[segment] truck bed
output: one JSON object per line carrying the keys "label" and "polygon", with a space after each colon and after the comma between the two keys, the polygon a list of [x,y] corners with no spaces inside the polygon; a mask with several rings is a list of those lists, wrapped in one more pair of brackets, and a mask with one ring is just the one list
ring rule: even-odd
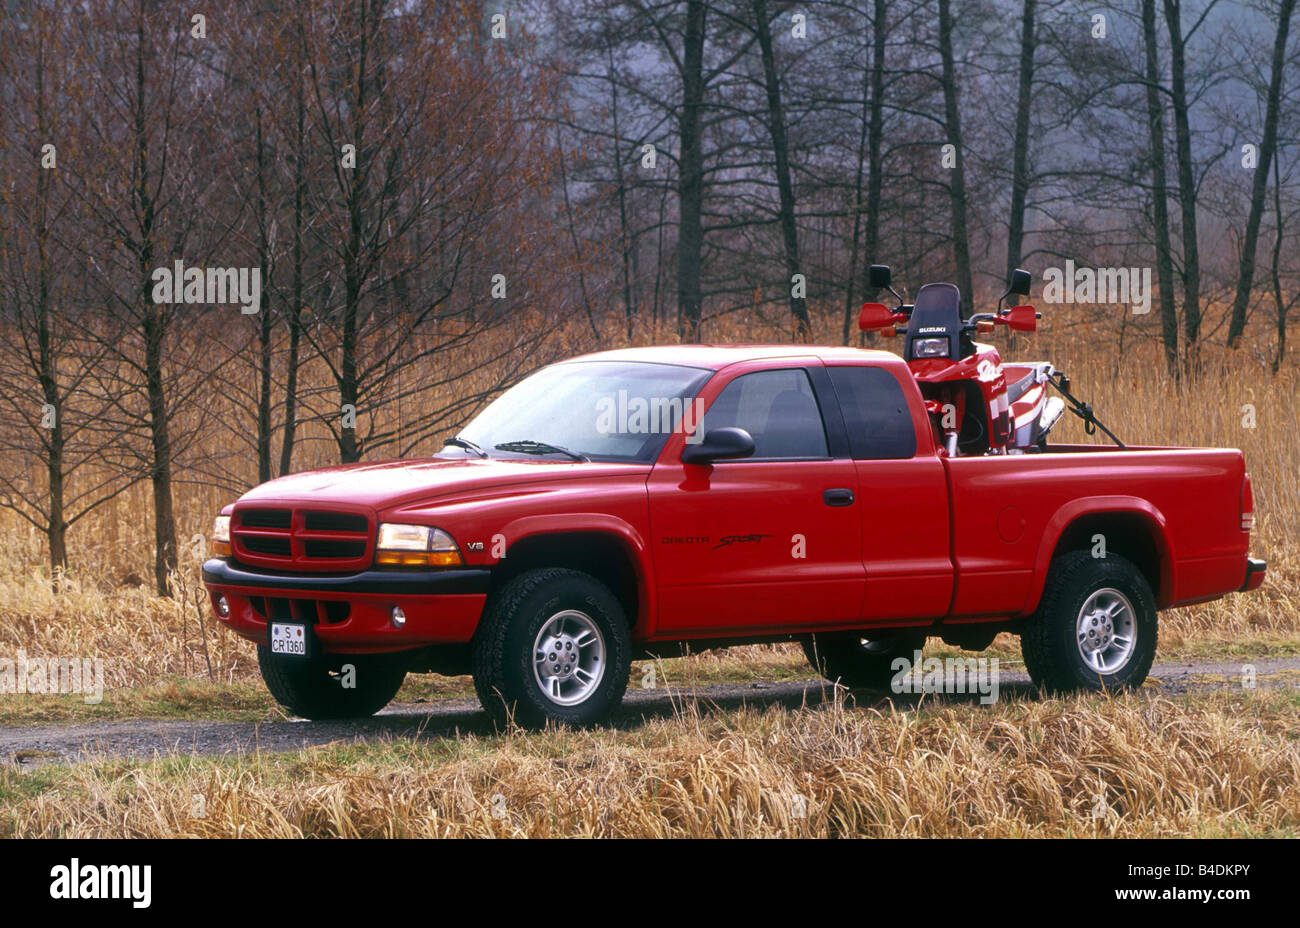
{"label": "truck bed", "polygon": [[[1206,449],[1144,446],[1121,449],[1103,445],[1052,445],[1044,452],[1014,455],[944,458],[952,510],[953,554],[957,576],[952,618],[1027,614],[1037,606],[1037,592],[1052,557],[1065,540],[1104,552],[1122,553],[1149,571],[1160,608],[1210,599],[1242,586],[1250,533],[1242,529],[1241,506],[1245,469],[1242,452],[1234,449]],[[1087,521],[1072,525],[1081,515],[1100,510],[1124,515],[1091,532]],[[1067,525],[1072,537],[1062,537]]]}

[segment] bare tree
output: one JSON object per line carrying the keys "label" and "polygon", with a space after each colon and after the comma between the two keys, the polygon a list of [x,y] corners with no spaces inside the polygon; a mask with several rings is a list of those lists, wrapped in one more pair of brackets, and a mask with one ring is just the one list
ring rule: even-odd
{"label": "bare tree", "polygon": [[789,303],[792,316],[795,320],[796,338],[803,343],[811,340],[812,326],[807,310],[805,298],[793,284],[795,276],[800,274],[799,248],[795,196],[791,174],[789,146],[785,114],[781,99],[781,83],[774,56],[771,26],[766,0],[753,0],[753,21],[761,56],[767,104],[767,123],[771,138],[774,163],[779,195],[779,216],[787,275],[790,291]]}
{"label": "bare tree", "polygon": [[[1240,255],[1236,289],[1227,338],[1228,347],[1239,347],[1246,324],[1246,316],[1254,281],[1255,255],[1261,221],[1266,207],[1268,174],[1276,149],[1280,106],[1287,55],[1287,46],[1290,23],[1295,7],[1295,0],[1281,0],[1278,12],[1270,79],[1267,90],[1264,125],[1258,151],[1258,160],[1252,185],[1250,206]],[[1279,345],[1284,344],[1285,334],[1284,328],[1279,330]]]}
{"label": "bare tree", "polygon": [[1021,18],[1021,33],[1012,164],[1011,196],[1008,219],[1007,260],[1007,277],[1019,265],[1023,246],[1026,204],[1030,182],[1028,160],[1030,141],[1030,115],[1034,82],[1035,57],[1037,42],[1035,19],[1037,0],[1023,0]]}
{"label": "bare tree", "polygon": [[1167,199],[1167,167],[1164,130],[1165,110],[1162,93],[1155,0],[1142,0],[1142,16],[1145,56],[1145,92],[1150,150],[1150,159],[1153,223],[1156,246],[1156,264],[1163,340],[1166,362],[1170,375],[1176,378],[1179,374],[1179,343]]}
{"label": "bare tree", "polygon": [[946,139],[954,150],[954,160],[949,187],[951,212],[951,233],[958,285],[967,301],[974,300],[974,292],[970,253],[965,167],[965,155],[960,118],[960,107],[952,38],[954,27],[949,0],[938,0],[938,35],[942,69],[942,83]]}
{"label": "bare tree", "polygon": [[59,159],[77,158],[76,101],[82,91],[73,72],[62,4],[32,8],[28,16],[0,21],[0,44],[9,52],[0,59],[0,172],[12,182],[0,195],[0,326],[10,350],[0,354],[0,396],[10,411],[10,427],[0,430],[0,441],[8,466],[0,470],[0,504],[40,530],[47,540],[49,566],[57,584],[60,572],[69,566],[67,530],[132,482],[109,467],[104,455],[112,439],[91,426],[103,411],[103,400],[84,388],[104,355],[80,330],[86,303],[83,277],[75,272],[75,257],[63,243],[76,237],[80,219],[76,199],[60,181]]}
{"label": "bare tree", "polygon": [[87,5],[75,32],[80,40],[77,53],[86,67],[90,91],[103,103],[86,111],[88,146],[83,159],[67,166],[66,178],[89,212],[91,233],[78,243],[79,253],[106,308],[95,324],[84,329],[100,344],[107,360],[94,371],[94,389],[111,400],[111,410],[94,427],[120,436],[116,451],[124,475],[144,475],[150,484],[153,506],[155,584],[160,594],[168,593],[168,577],[177,565],[177,535],[174,484],[178,457],[194,449],[214,407],[194,400],[211,392],[210,381],[229,352],[223,342],[203,343],[203,312],[155,300],[156,271],[178,260],[202,267],[208,244],[198,232],[213,171],[194,142],[214,121],[204,79],[192,53],[190,32],[175,29],[170,10],[139,0],[130,8],[107,1]]}
{"label": "bare tree", "polygon": [[[454,423],[521,372],[506,359],[518,359],[550,332],[513,329],[507,308],[535,293],[547,293],[558,317],[570,311],[562,279],[577,257],[528,221],[552,180],[548,133],[540,116],[550,102],[546,74],[532,71],[525,47],[488,46],[474,24],[473,4],[447,10],[439,4],[312,4],[302,0],[310,120],[318,134],[316,153],[333,166],[321,183],[309,185],[308,211],[317,218],[311,234],[317,262],[314,324],[303,331],[334,382],[336,406],[315,405],[315,418],[328,427],[345,464],[386,447],[402,454]],[[417,396],[438,404],[416,424],[383,415]],[[424,26],[435,10],[467,27],[429,32]],[[494,374],[483,389],[462,389],[480,371]]]}
{"label": "bare tree", "polygon": [[1170,44],[1170,103],[1173,115],[1177,185],[1182,234],[1183,332],[1185,340],[1185,367],[1195,371],[1202,318],[1201,293],[1201,268],[1199,251],[1197,214],[1198,188],[1193,156],[1187,84],[1186,44],[1215,5],[1214,0],[1207,4],[1191,28],[1184,33],[1181,18],[1182,0],[1164,0],[1164,9]]}

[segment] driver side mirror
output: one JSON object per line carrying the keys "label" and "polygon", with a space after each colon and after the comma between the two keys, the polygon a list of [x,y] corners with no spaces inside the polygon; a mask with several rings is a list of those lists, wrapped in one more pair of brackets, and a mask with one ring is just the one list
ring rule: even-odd
{"label": "driver side mirror", "polygon": [[1038,314],[1032,305],[1017,305],[1007,310],[1003,317],[1007,326],[1014,331],[1035,332]]}
{"label": "driver side mirror", "polygon": [[693,444],[688,442],[681,453],[681,462],[707,465],[716,460],[734,459],[748,457],[755,452],[755,443],[750,433],[743,429],[734,427],[724,427],[708,431],[702,442]]}
{"label": "driver side mirror", "polygon": [[869,283],[870,287],[878,289],[888,289],[891,284],[891,270],[890,266],[884,265],[871,265],[869,271]]}
{"label": "driver side mirror", "polygon": [[1017,268],[1011,273],[1008,285],[1008,293],[1020,296],[1029,296],[1032,281],[1032,277],[1031,273],[1025,270]]}

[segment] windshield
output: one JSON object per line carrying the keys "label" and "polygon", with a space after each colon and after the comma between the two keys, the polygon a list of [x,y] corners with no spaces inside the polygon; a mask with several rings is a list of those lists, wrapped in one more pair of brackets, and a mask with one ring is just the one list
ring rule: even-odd
{"label": "windshield", "polygon": [[[491,457],[539,457],[652,463],[669,435],[686,416],[690,424],[700,422],[695,397],[713,371],[679,365],[620,361],[579,361],[554,365],[532,374],[498,398],[461,430],[457,437],[476,446]],[[448,445],[442,453],[475,456],[474,450]]]}

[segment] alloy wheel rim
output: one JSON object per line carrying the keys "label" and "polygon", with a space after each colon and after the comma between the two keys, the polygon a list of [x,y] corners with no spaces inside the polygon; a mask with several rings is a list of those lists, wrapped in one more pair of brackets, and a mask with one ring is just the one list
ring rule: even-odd
{"label": "alloy wheel rim", "polygon": [[1092,593],[1084,602],[1078,614],[1076,625],[1076,638],[1079,651],[1085,665],[1092,671],[1102,674],[1112,674],[1125,666],[1135,651],[1137,636],[1136,612],[1130,600],[1121,592],[1112,588],[1103,588]]}
{"label": "alloy wheel rim", "polygon": [[582,703],[594,693],[603,678],[606,659],[605,641],[600,629],[589,615],[578,610],[564,610],[552,616],[543,625],[536,636],[533,652],[533,674],[539,689],[550,702],[560,706],[574,706]]}

